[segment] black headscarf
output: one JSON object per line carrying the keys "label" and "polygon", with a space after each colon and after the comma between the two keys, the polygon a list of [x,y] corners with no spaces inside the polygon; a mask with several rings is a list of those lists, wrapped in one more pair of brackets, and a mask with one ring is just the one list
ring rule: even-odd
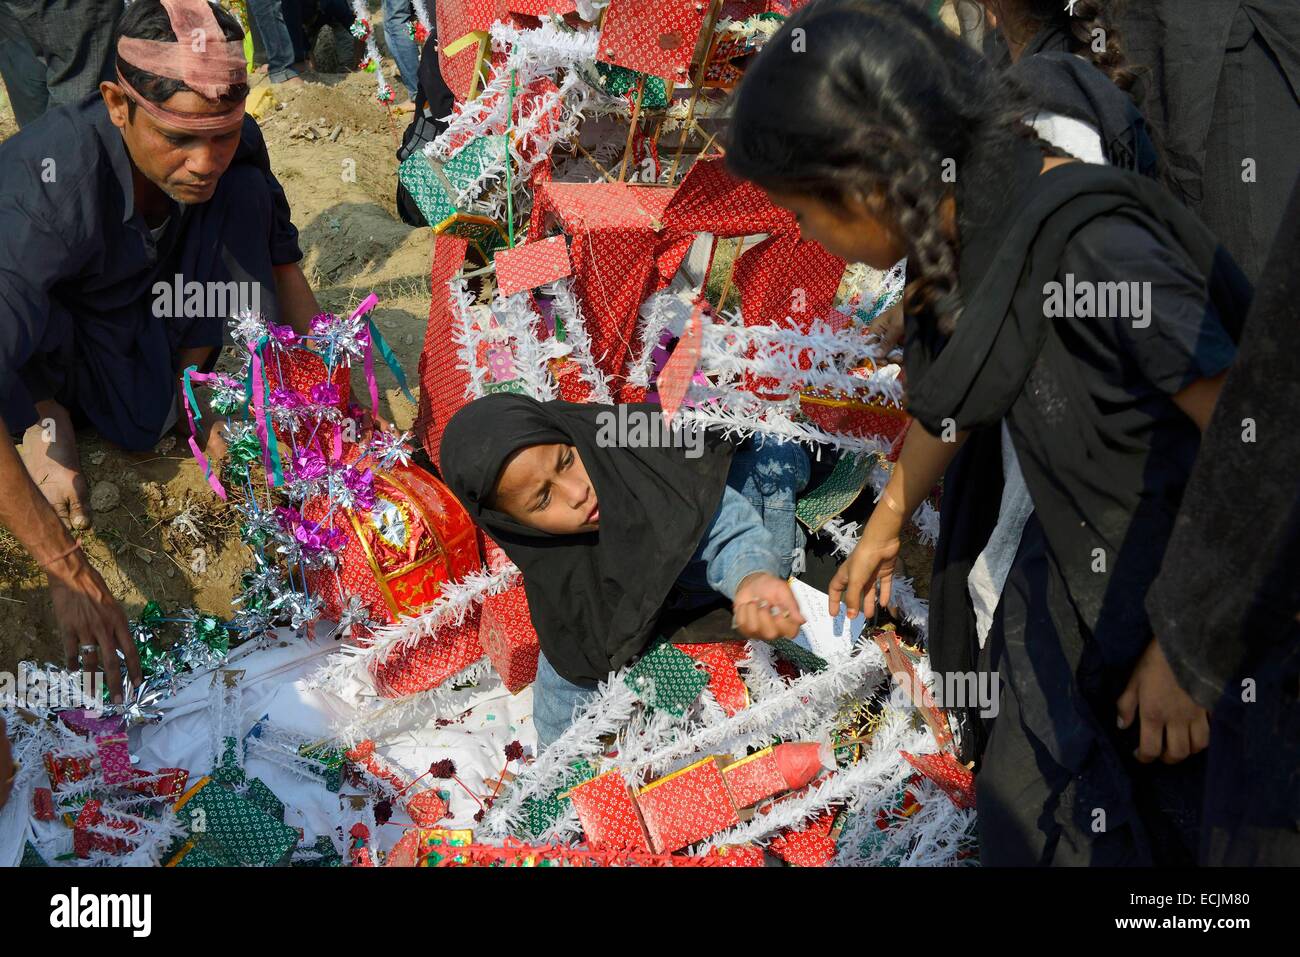
{"label": "black headscarf", "polygon": [[1098,130],[1103,153],[1111,165],[1155,178],[1163,172],[1159,153],[1146,120],[1131,98],[1094,65],[1077,56],[1053,47],[1049,42],[1054,32],[1045,30],[1039,34],[1007,73],[1027,90],[1033,102],[1045,110],[1086,122]]}
{"label": "black headscarf", "polygon": [[[716,434],[705,433],[702,456],[688,459],[682,447],[603,447],[597,443],[602,413],[618,414],[614,406],[537,400],[505,393],[479,398],[459,410],[448,423],[440,444],[443,477],[474,519],[522,571],[532,619],[547,660],[560,675],[572,681],[601,680],[645,649],[667,596],[701,541],[719,507],[734,447]],[[553,443],[575,446],[596,493],[601,515],[598,532],[555,536],[529,527],[486,505],[508,455],[524,447]],[[658,404],[629,404],[627,414],[641,414],[657,425],[662,419]]]}
{"label": "black headscarf", "polygon": [[[1146,453],[1108,430],[1043,306],[1045,283],[1054,280],[1065,248],[1078,229],[1097,217],[1124,216],[1177,244],[1206,280],[1208,296],[1234,340],[1249,303],[1251,287],[1205,226],[1153,181],[1109,167],[1073,162],[1039,176],[1043,156],[1033,144],[979,153],[966,161],[958,186],[961,261],[958,280],[965,306],[949,341],[909,317],[907,360],[910,413],[933,434],[941,434],[947,419],[971,435],[945,477],[945,498],[931,591],[931,655],[938,672],[971,671],[978,649],[965,579],[996,521],[1001,491],[1000,422],[1007,418],[1023,473],[1074,610],[1093,634],[1103,625],[1114,646],[1144,647],[1151,633],[1141,603],[1166,541],[1126,542],[1129,523],[1140,502]],[[1101,574],[1092,572],[1094,548],[1133,564]],[[1126,574],[1138,566],[1150,574]]]}

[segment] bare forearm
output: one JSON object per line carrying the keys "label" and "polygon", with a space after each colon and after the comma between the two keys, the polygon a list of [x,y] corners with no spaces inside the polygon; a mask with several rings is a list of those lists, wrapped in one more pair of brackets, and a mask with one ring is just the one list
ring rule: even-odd
{"label": "bare forearm", "polygon": [[912,514],[923,502],[965,441],[967,433],[957,433],[953,441],[945,441],[933,435],[914,421],[908,431],[898,460],[885,490],[892,511],[901,511],[904,517]]}
{"label": "bare forearm", "polygon": [[1226,371],[1214,377],[1197,380],[1179,392],[1172,396],[1173,401],[1198,427],[1203,433],[1207,428],[1227,375]]}
{"label": "bare forearm", "polygon": [[309,335],[311,319],[321,311],[316,299],[298,263],[292,263],[273,267],[277,296],[282,322],[289,325],[299,335]]}
{"label": "bare forearm", "polygon": [[5,494],[0,495],[0,523],[13,534],[38,563],[43,565],[72,546],[73,541],[52,507],[30,477],[14,445],[7,428],[0,421],[0,488],[5,489]]}

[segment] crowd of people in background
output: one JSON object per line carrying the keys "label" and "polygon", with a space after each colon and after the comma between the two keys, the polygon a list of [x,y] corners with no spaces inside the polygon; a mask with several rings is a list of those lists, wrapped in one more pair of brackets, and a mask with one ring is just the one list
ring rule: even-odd
{"label": "crowd of people in background", "polygon": [[[112,79],[114,58],[111,39],[125,6],[121,0],[0,0],[0,74],[20,128],[43,114],[48,107],[76,102],[97,90],[99,82]],[[266,72],[272,84],[301,85],[302,74],[315,69],[314,54],[321,31],[329,31],[346,49],[349,69],[361,58],[348,29],[354,21],[354,10],[348,0],[246,0],[239,13],[246,16],[251,32],[258,72]],[[408,95],[393,105],[398,112],[411,112],[416,98],[421,51],[413,36],[413,26],[417,22],[412,0],[382,0],[383,37]]]}

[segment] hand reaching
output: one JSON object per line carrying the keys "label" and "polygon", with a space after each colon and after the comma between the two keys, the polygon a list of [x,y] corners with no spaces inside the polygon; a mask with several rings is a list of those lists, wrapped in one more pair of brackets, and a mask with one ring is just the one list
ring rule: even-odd
{"label": "hand reaching", "polygon": [[747,638],[766,641],[795,637],[805,620],[799,612],[797,603],[788,582],[770,573],[758,572],[745,577],[737,590],[733,604],[733,627]]}

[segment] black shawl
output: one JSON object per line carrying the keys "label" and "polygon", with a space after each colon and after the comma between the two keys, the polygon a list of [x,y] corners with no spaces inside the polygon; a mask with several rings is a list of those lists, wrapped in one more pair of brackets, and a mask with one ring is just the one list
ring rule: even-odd
{"label": "black shawl", "polygon": [[[449,420],[441,442],[441,468],[446,481],[474,519],[522,571],[532,619],[545,656],[558,673],[570,681],[602,680],[640,653],[649,642],[661,607],[707,530],[719,506],[734,448],[729,442],[706,432],[703,455],[690,460],[682,447],[603,447],[597,442],[602,413],[615,415],[614,406],[536,400],[511,394],[496,394],[470,402]],[[520,448],[552,442],[576,446],[601,506],[598,532],[557,536],[532,529],[485,505],[507,456]],[[628,404],[628,414],[643,414],[656,424],[662,420],[658,404]]]}
{"label": "black shawl", "polygon": [[[1294,430],[1295,409],[1300,408],[1300,366],[1295,347],[1300,338],[1300,190],[1294,190],[1281,233],[1264,269],[1235,363],[1221,393],[1187,488],[1162,569],[1148,596],[1147,607],[1161,645],[1182,686],[1213,713],[1203,855],[1204,863],[1246,865],[1300,863],[1300,546],[1300,444]],[[1254,696],[1243,702],[1243,678],[1252,679]],[[1254,441],[1243,441],[1251,427]]]}
{"label": "black shawl", "polygon": [[[996,520],[1002,480],[998,448],[1000,421],[1007,419],[1025,479],[1073,607],[1090,633],[1106,632],[1111,664],[1136,656],[1150,639],[1141,601],[1163,553],[1165,541],[1126,541],[1129,523],[1138,506],[1147,452],[1108,432],[1107,423],[1087,393],[1075,363],[1044,313],[1044,285],[1055,279],[1063,251],[1075,232],[1096,217],[1124,215],[1179,246],[1207,280],[1208,294],[1235,340],[1248,304],[1251,287],[1202,224],[1154,182],[1114,168],[1073,162],[1039,176],[1042,154],[1030,143],[968,158],[958,184],[961,255],[959,281],[964,307],[952,337],[944,343],[928,325],[910,319],[906,355],[910,413],[930,432],[940,435],[947,419],[972,434],[945,479],[940,539],[931,589],[931,653],[937,671],[972,671],[978,646],[965,581]],[[1109,557],[1105,574],[1092,571],[1097,547]]]}
{"label": "black shawl", "polygon": [[1094,65],[1078,56],[1061,50],[1051,44],[1052,31],[1042,31],[1019,60],[1007,73],[1025,89],[1034,103],[1043,109],[1086,122],[1098,130],[1104,155],[1111,165],[1155,178],[1162,172],[1159,153],[1145,119],[1133,100]]}

